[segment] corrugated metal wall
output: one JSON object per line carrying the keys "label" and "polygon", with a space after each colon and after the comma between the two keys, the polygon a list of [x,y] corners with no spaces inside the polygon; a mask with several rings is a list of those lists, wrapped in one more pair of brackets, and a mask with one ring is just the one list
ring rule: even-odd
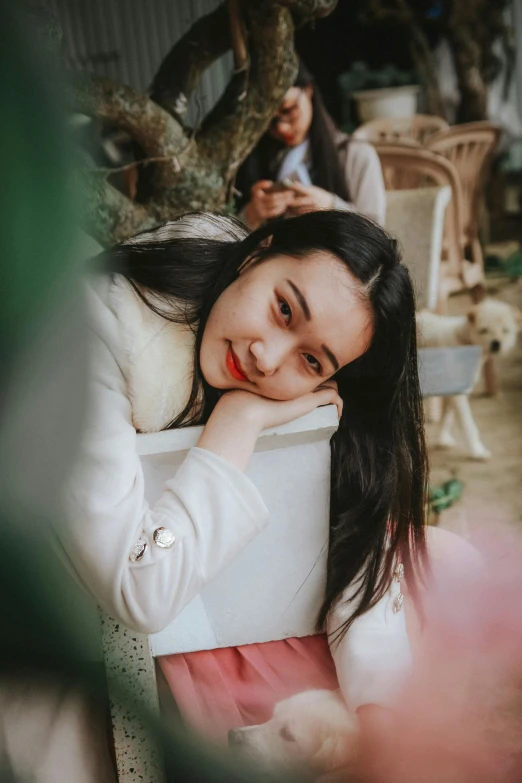
{"label": "corrugated metal wall", "polygon": [[[142,91],[146,91],[159,65],[172,46],[190,27],[197,19],[213,10],[222,0],[52,0],[63,29],[65,53],[71,66],[94,72]],[[198,110],[204,116],[222,93],[232,71],[232,58],[230,53],[212,65],[203,76],[196,95],[192,97],[188,119],[193,122]]]}

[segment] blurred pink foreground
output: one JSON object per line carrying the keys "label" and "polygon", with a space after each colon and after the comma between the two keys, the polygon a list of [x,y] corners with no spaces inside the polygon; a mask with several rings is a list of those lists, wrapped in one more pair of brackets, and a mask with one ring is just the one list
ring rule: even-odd
{"label": "blurred pink foreground", "polygon": [[[440,558],[435,565],[435,576],[426,589],[424,604],[425,617],[415,650],[415,670],[405,685],[393,711],[377,710],[362,722],[360,764],[327,780],[364,780],[373,783],[518,783],[522,780],[522,538],[519,532],[496,521],[494,526],[476,528],[470,539],[484,560],[478,568],[457,569],[455,559],[448,569]],[[312,688],[337,688],[334,666],[324,636],[167,657],[159,662],[187,721],[212,738],[224,741],[229,727],[260,723],[270,718],[274,704],[294,693]]]}
{"label": "blurred pink foreground", "polygon": [[449,572],[437,567],[437,582],[426,591],[425,606],[426,618],[421,636],[414,673],[407,684],[393,714],[380,715],[363,727],[361,765],[366,779],[375,783],[518,783],[522,780],[522,540],[519,532],[499,523],[475,529],[470,539],[483,557],[483,566],[466,573]]}

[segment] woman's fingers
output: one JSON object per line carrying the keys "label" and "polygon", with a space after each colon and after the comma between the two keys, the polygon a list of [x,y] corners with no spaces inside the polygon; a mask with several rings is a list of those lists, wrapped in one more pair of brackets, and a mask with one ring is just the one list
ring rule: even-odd
{"label": "woman's fingers", "polygon": [[258,182],[252,187],[251,194],[251,199],[254,205],[256,213],[260,219],[265,219],[277,216],[285,212],[289,203],[293,196],[291,191],[267,192],[265,191],[272,183],[266,179]]}
{"label": "woman's fingers", "polygon": [[251,195],[253,196],[259,192],[264,192],[265,190],[273,185],[273,182],[269,180],[260,180],[253,185],[251,189]]}
{"label": "woman's fingers", "polygon": [[316,407],[323,406],[329,404],[335,404],[338,412],[338,418],[341,419],[343,408],[343,401],[337,390],[337,385],[335,381],[327,381],[317,388],[312,394],[320,397],[322,401],[317,403]]}
{"label": "woman's fingers", "polygon": [[296,195],[293,202],[292,207],[301,212],[314,210],[331,209],[334,203],[334,198],[332,194],[322,188],[315,186],[301,186],[299,190],[295,190]]}
{"label": "woman's fingers", "polygon": [[297,418],[311,412],[317,408],[332,404],[336,404],[339,419],[342,416],[343,402],[339,395],[335,386],[325,386],[323,385],[312,392],[305,395],[293,401],[289,401],[285,404],[289,406],[289,412],[292,411],[293,415],[291,418]]}
{"label": "woman's fingers", "polygon": [[337,381],[333,378],[329,378],[318,385],[317,389],[325,387],[332,388],[338,391],[338,386]]}
{"label": "woman's fingers", "polygon": [[268,210],[278,210],[283,211],[287,208],[289,200],[287,195],[283,193],[279,193],[277,194],[270,194],[264,196],[264,208]]}
{"label": "woman's fingers", "polygon": [[259,430],[277,426],[288,422],[305,415],[320,407],[332,404],[336,405],[339,418],[342,416],[343,402],[338,393],[336,381],[331,379],[326,381],[314,390],[294,399],[282,401],[265,397],[249,391],[233,390],[226,392],[221,398],[217,406],[223,414],[229,415],[232,411],[233,416],[238,417],[246,423],[253,423]]}
{"label": "woman's fingers", "polygon": [[292,191],[299,197],[310,196],[310,187],[297,182],[292,182]]}
{"label": "woman's fingers", "polygon": [[292,210],[292,213],[297,214],[301,214],[312,211],[316,210],[316,206],[313,200],[306,197],[294,198],[287,206],[288,209]]}
{"label": "woman's fingers", "polygon": [[313,203],[314,200],[311,194],[298,194],[290,192],[291,194],[291,204],[294,205]]}
{"label": "woman's fingers", "polygon": [[268,400],[267,398],[262,398],[266,407],[266,418],[264,419],[263,428],[278,426],[303,416],[311,412],[317,408],[331,404],[335,404],[337,408],[339,419],[342,413],[342,401],[334,387],[323,387],[293,400],[283,401]]}

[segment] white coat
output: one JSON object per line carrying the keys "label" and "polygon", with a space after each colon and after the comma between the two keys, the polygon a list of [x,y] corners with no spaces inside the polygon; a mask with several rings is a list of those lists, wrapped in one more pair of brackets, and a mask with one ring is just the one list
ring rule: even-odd
{"label": "white coat", "polygon": [[[166,427],[185,406],[192,383],[194,336],[190,330],[158,317],[148,309],[123,277],[101,276],[88,286],[87,295],[92,328],[92,379],[91,402],[80,456],[66,493],[67,525],[57,531],[62,550],[79,580],[103,608],[127,626],[148,634],[165,628],[185,605],[261,531],[268,521],[268,511],[259,492],[245,474],[214,454],[198,447],[191,449],[178,471],[167,484],[158,502],[151,508],[145,499],[143,473],[136,447],[137,430],[156,431]],[[409,647],[403,616],[391,613],[392,596],[386,596],[370,613],[359,619],[333,652],[338,669],[347,667],[357,692],[340,672],[340,684],[351,707],[370,701],[387,701],[391,682],[409,663]],[[175,545],[164,548],[156,543],[155,532],[164,527],[175,536]],[[185,232],[194,232],[194,215],[177,223]],[[215,237],[216,227],[204,222],[202,227]],[[341,619],[342,610],[332,618],[331,628]],[[199,224],[196,233],[206,235]],[[237,238],[228,232],[224,239]],[[136,544],[141,556],[136,560]]]}

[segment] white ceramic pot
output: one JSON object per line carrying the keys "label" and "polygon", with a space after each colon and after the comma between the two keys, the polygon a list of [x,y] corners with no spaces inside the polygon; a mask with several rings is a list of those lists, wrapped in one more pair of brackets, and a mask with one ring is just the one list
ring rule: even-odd
{"label": "white ceramic pot", "polygon": [[366,122],[378,117],[399,117],[410,116],[416,113],[417,105],[417,97],[420,87],[416,85],[395,87],[353,92],[352,97],[356,100],[360,122]]}

